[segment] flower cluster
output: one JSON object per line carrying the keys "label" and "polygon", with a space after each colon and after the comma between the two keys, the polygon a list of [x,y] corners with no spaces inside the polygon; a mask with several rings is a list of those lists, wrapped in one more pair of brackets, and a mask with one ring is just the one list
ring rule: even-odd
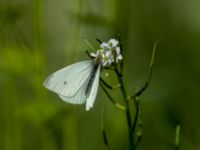
{"label": "flower cluster", "polygon": [[116,63],[123,59],[123,58],[120,51],[119,43],[118,41],[114,39],[111,39],[107,42],[102,42],[100,46],[100,50],[96,50],[98,51],[95,53],[90,53],[91,57],[93,57],[94,58],[96,62],[98,62],[104,67],[109,67],[114,63]]}

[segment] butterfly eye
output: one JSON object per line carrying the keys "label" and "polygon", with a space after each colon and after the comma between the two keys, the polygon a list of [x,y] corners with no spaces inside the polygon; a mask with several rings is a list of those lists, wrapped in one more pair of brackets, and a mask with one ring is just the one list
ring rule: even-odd
{"label": "butterfly eye", "polygon": [[68,82],[64,81],[63,84],[66,85],[67,83]]}

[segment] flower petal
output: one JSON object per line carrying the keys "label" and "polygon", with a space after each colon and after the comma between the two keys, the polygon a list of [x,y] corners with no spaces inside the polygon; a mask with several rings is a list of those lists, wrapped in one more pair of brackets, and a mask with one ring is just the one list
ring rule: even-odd
{"label": "flower petal", "polygon": [[116,54],[119,55],[120,53],[120,47],[117,47],[116,50]]}
{"label": "flower petal", "polygon": [[97,54],[96,54],[92,52],[91,51],[90,56],[96,58],[97,56]]}
{"label": "flower petal", "polygon": [[117,60],[122,60],[123,58],[121,54],[117,56]]}
{"label": "flower petal", "polygon": [[118,41],[114,39],[110,39],[108,43],[109,43],[110,46],[111,44],[111,48],[116,47],[118,45]]}
{"label": "flower petal", "polygon": [[104,42],[100,45],[101,48],[106,49],[109,47],[108,43]]}

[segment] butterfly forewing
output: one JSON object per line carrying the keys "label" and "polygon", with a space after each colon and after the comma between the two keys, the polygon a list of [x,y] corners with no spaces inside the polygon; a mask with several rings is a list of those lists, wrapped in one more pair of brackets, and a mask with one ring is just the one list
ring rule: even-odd
{"label": "butterfly forewing", "polygon": [[94,102],[97,94],[99,81],[100,71],[100,66],[99,64],[96,68],[95,72],[94,73],[94,77],[92,74],[93,78],[92,83],[91,85],[89,97],[87,99],[86,106],[86,110],[88,110],[93,107]]}
{"label": "butterfly forewing", "polygon": [[[48,77],[45,81],[43,85],[48,89],[60,95],[61,99],[63,97],[72,97],[76,96],[81,95],[83,89],[85,85],[85,82],[89,82],[89,79],[91,75],[91,73],[93,69],[94,63],[93,65],[92,61],[81,61],[83,62],[79,62],[66,67],[60,70],[59,70]],[[79,90],[80,88],[80,92]]]}

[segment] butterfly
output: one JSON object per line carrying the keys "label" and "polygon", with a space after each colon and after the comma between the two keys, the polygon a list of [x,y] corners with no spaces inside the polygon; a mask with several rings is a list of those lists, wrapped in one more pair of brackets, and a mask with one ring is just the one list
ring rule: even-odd
{"label": "butterfly", "polygon": [[[98,89],[100,74],[101,68],[108,68],[114,63],[122,59],[122,57],[120,53],[120,49],[118,45],[118,41],[114,39],[112,39],[107,43],[104,42],[100,45],[101,49],[96,51],[96,53],[88,53],[89,57],[90,55],[91,60],[89,60],[78,62],[63,68],[57,71],[51,75],[44,81],[43,86],[49,90],[53,92],[58,94],[61,99],[67,102],[74,104],[81,104],[86,103],[86,110],[90,110],[92,108],[95,101]],[[116,58],[115,60],[113,59]]]}
{"label": "butterfly", "polygon": [[86,103],[86,110],[90,110],[93,106],[97,94],[99,82],[101,64],[96,64],[91,60],[85,60],[87,61],[82,61],[68,66],[64,68],[57,71],[48,77],[43,84],[46,88],[53,92],[57,93],[61,99],[67,102],[74,104],[81,104]]}

